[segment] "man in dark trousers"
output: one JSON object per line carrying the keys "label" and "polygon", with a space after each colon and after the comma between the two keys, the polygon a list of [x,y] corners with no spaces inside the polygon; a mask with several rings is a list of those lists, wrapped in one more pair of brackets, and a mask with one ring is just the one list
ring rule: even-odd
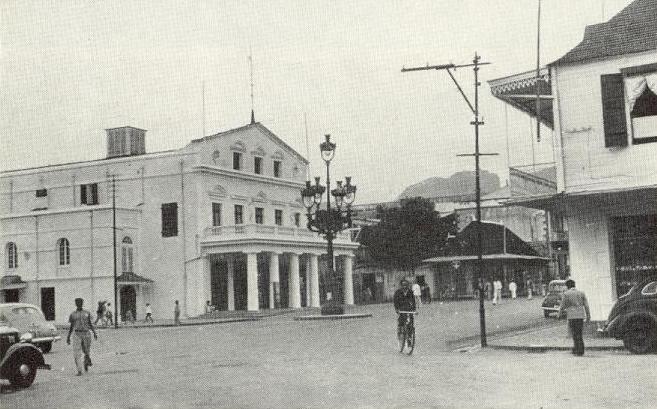
{"label": "man in dark trousers", "polygon": [[575,288],[575,281],[570,279],[566,281],[567,290],[563,294],[559,310],[559,315],[565,311],[568,321],[569,326],[574,342],[573,354],[579,356],[584,356],[583,327],[583,323],[590,321],[590,314],[588,302],[585,294]]}
{"label": "man in dark trousers", "polygon": [[[82,375],[82,368],[87,371],[88,367],[92,365],[90,355],[91,336],[89,332],[93,332],[94,339],[97,339],[97,334],[93,325],[90,312],[83,309],[83,298],[75,298],[76,310],[70,315],[69,319],[70,327],[67,338],[67,344],[71,345],[71,337],[73,334],[73,345],[74,359],[77,369],[77,376]],[[85,362],[81,362],[80,357],[83,353]]]}
{"label": "man in dark trousers", "polygon": [[[398,338],[401,334],[402,328],[405,322],[405,315],[400,313],[400,311],[412,312],[416,310],[415,296],[407,280],[404,279],[400,281],[401,288],[395,291],[393,299],[395,311],[398,315],[398,323],[397,330]],[[413,315],[411,315],[411,324],[414,324]]]}

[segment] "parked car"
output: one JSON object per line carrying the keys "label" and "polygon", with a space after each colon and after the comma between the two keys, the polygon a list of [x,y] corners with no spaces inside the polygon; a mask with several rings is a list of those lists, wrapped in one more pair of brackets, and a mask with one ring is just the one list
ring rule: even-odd
{"label": "parked car", "polygon": [[37,369],[50,369],[49,365],[45,364],[42,352],[36,347],[29,343],[20,341],[20,333],[17,329],[2,325],[0,325],[0,379],[8,379],[11,385],[22,388],[29,387],[33,382],[36,376]]}
{"label": "parked car", "polygon": [[547,293],[542,304],[543,313],[546,318],[550,316],[551,313],[557,313],[559,319],[564,315],[563,314],[559,315],[559,309],[563,294],[567,289],[565,284],[567,280],[553,280],[548,284]]}
{"label": "parked car", "polygon": [[34,305],[23,303],[4,303],[0,305],[0,323],[17,329],[20,333],[20,340],[31,343],[38,347],[45,353],[51,352],[52,347],[52,343],[60,340],[56,327],[51,323],[46,321],[44,315],[40,309]]}
{"label": "parked car", "polygon": [[657,278],[653,277],[645,280],[632,287],[628,293],[622,296],[617,300],[610,313],[604,329],[608,335],[617,339],[622,339],[625,346],[631,353],[642,354],[657,350]]}

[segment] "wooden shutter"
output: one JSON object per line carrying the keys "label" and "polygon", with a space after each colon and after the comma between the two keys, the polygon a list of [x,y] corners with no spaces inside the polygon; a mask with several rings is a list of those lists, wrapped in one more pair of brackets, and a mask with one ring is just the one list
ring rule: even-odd
{"label": "wooden shutter", "polygon": [[623,74],[601,75],[601,87],[605,141],[605,147],[618,147],[627,146],[628,142],[625,109],[624,89]]}
{"label": "wooden shutter", "polygon": [[91,185],[91,204],[98,204],[98,187],[95,183]]}

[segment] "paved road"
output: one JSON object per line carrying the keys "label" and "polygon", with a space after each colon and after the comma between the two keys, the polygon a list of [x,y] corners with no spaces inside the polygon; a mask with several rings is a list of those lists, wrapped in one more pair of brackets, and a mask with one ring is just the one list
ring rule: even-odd
{"label": "paved road", "polygon": [[[395,350],[394,327],[390,305],[367,306],[374,318],[353,320],[297,322],[285,315],[261,321],[190,327],[102,330],[100,340],[93,345],[94,365],[86,376],[76,378],[69,347],[59,343],[47,357],[54,370],[40,372],[34,385],[27,390],[15,391],[5,387],[0,404],[4,408],[63,408],[184,407],[207,408],[231,407],[314,408],[446,407],[463,408],[608,408],[652,407],[657,398],[654,384],[657,356],[631,356],[625,353],[598,352],[579,359],[563,353],[528,354],[517,352],[478,350],[468,353],[453,352],[452,341],[478,335],[477,305],[473,302],[434,304],[422,308],[418,325],[418,348],[412,357],[401,355]],[[538,308],[539,301],[520,300],[489,308],[489,329],[500,331],[518,326],[542,325],[546,322]]]}

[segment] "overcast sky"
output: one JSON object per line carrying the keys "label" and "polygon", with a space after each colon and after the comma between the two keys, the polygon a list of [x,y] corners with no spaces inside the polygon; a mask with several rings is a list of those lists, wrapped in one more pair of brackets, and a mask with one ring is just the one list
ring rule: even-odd
{"label": "overcast sky", "polygon": [[[206,135],[244,125],[250,121],[249,47],[253,52],[256,118],[310,160],[315,174],[321,164],[318,145],[328,132],[338,145],[331,171],[334,176],[352,175],[359,188],[358,203],[393,200],[406,186],[432,176],[448,176],[457,171],[473,169],[473,159],[454,156],[474,151],[474,140],[469,109],[445,72],[400,73],[402,66],[470,62],[475,51],[494,64],[481,68],[481,111],[486,123],[481,132],[482,152],[498,152],[501,156],[482,159],[482,168],[497,173],[503,182],[507,179],[506,135],[511,141],[510,165],[531,164],[534,131],[529,118],[492,97],[485,81],[535,68],[537,0],[331,1],[49,1],[2,0],[1,6],[0,170],[4,170],[105,157],[105,128],[128,125],[147,129],[147,151],[151,152],[181,147],[203,134],[202,85],[205,81]],[[542,0],[542,63],[553,61],[581,41],[585,26],[609,19],[631,0]],[[552,161],[551,136],[546,127],[541,144],[535,144],[536,162]],[[472,95],[472,70],[463,69],[455,73],[468,94]],[[304,112],[307,116],[310,151],[306,151]]]}

